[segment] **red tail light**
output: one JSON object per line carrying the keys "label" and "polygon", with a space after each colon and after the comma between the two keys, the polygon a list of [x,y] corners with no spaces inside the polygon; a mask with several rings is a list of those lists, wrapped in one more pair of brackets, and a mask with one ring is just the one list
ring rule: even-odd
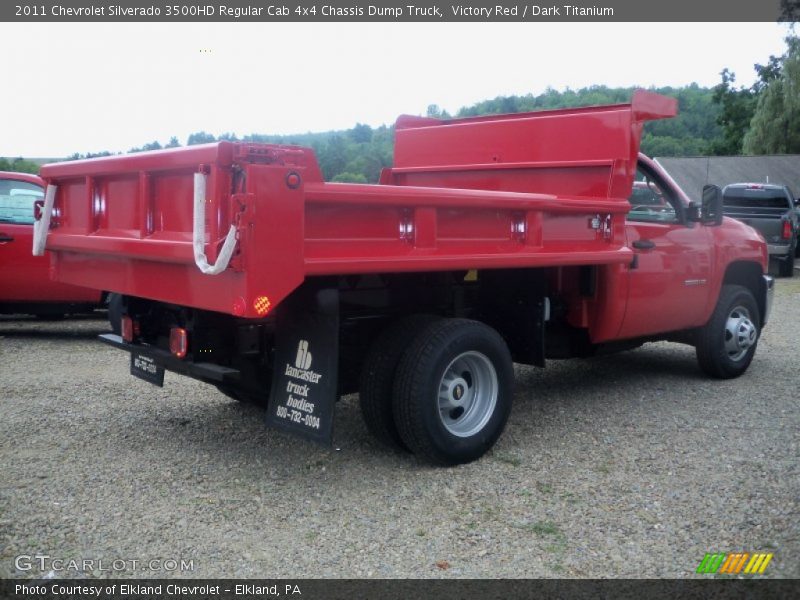
{"label": "red tail light", "polygon": [[129,342],[133,342],[133,321],[130,316],[124,315],[121,319],[121,334],[124,341]]}
{"label": "red tail light", "polygon": [[188,339],[186,330],[178,327],[173,327],[170,331],[170,350],[173,355],[182,360],[186,356],[188,348]]}
{"label": "red tail light", "polygon": [[139,321],[133,320],[130,316],[126,315],[121,317],[121,334],[124,341],[131,342],[141,334]]}
{"label": "red tail light", "polygon": [[784,239],[790,239],[792,235],[792,231],[791,222],[787,220],[783,222],[782,237]]}

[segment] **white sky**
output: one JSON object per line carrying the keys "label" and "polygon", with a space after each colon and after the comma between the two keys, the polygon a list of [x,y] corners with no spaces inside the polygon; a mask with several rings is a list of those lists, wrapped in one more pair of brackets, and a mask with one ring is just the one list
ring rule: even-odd
{"label": "white sky", "polygon": [[202,130],[212,133],[296,133],[348,128],[359,122],[374,126],[392,123],[400,113],[423,114],[430,103],[454,112],[463,106],[500,95],[539,93],[550,87],[560,90],[598,84],[611,86],[716,85],[725,66],[737,73],[737,83],[748,85],[754,81],[753,65],[784,52],[785,27],[770,23],[609,24],[455,23],[351,23],[73,24],[4,24],[0,24],[0,54],[3,58],[3,85],[0,89],[0,156],[57,157],[77,152],[126,150],[157,139],[164,145],[173,134],[184,144],[189,133]]}

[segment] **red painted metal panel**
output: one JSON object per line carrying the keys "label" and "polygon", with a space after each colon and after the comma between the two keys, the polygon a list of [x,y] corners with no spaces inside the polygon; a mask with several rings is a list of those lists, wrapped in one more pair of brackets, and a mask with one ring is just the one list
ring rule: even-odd
{"label": "red painted metal panel", "polygon": [[423,185],[553,193],[557,194],[626,197],[632,184],[643,121],[671,117],[677,115],[677,100],[640,90],[635,92],[631,104],[475,117],[447,120],[410,117],[400,117],[397,124],[393,182],[398,185]]}

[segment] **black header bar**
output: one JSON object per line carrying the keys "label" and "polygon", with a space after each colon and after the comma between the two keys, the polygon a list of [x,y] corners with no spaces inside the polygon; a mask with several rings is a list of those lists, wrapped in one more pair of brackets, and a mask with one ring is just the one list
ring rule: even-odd
{"label": "black header bar", "polygon": [[0,21],[10,22],[345,22],[595,22],[755,22],[796,21],[800,19],[800,0],[601,0],[446,0],[365,0],[226,0],[222,1],[148,0],[5,0],[0,5]]}
{"label": "black header bar", "polygon": [[751,600],[798,598],[798,580],[725,580],[703,579],[669,580],[459,580],[333,580],[305,579],[287,580],[179,579],[168,580],[146,579],[92,579],[8,580],[0,581],[0,596],[9,600],[108,600],[112,599],[137,600],[291,600],[406,600],[412,598],[429,598],[439,600],[462,600],[469,598],[484,600],[561,599],[590,599],[603,598],[647,600],[698,598],[706,599],[739,598]]}

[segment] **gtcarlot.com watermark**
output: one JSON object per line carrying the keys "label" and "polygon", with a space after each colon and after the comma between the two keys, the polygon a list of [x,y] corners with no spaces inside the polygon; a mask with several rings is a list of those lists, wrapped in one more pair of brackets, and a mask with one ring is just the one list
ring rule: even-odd
{"label": "gtcarlot.com watermark", "polygon": [[20,572],[34,572],[45,573],[51,576],[58,576],[68,573],[81,573],[104,572],[118,573],[123,572],[193,572],[195,567],[193,559],[177,559],[167,558],[145,559],[121,559],[68,558],[56,557],[45,554],[25,554],[14,557],[15,568]]}

